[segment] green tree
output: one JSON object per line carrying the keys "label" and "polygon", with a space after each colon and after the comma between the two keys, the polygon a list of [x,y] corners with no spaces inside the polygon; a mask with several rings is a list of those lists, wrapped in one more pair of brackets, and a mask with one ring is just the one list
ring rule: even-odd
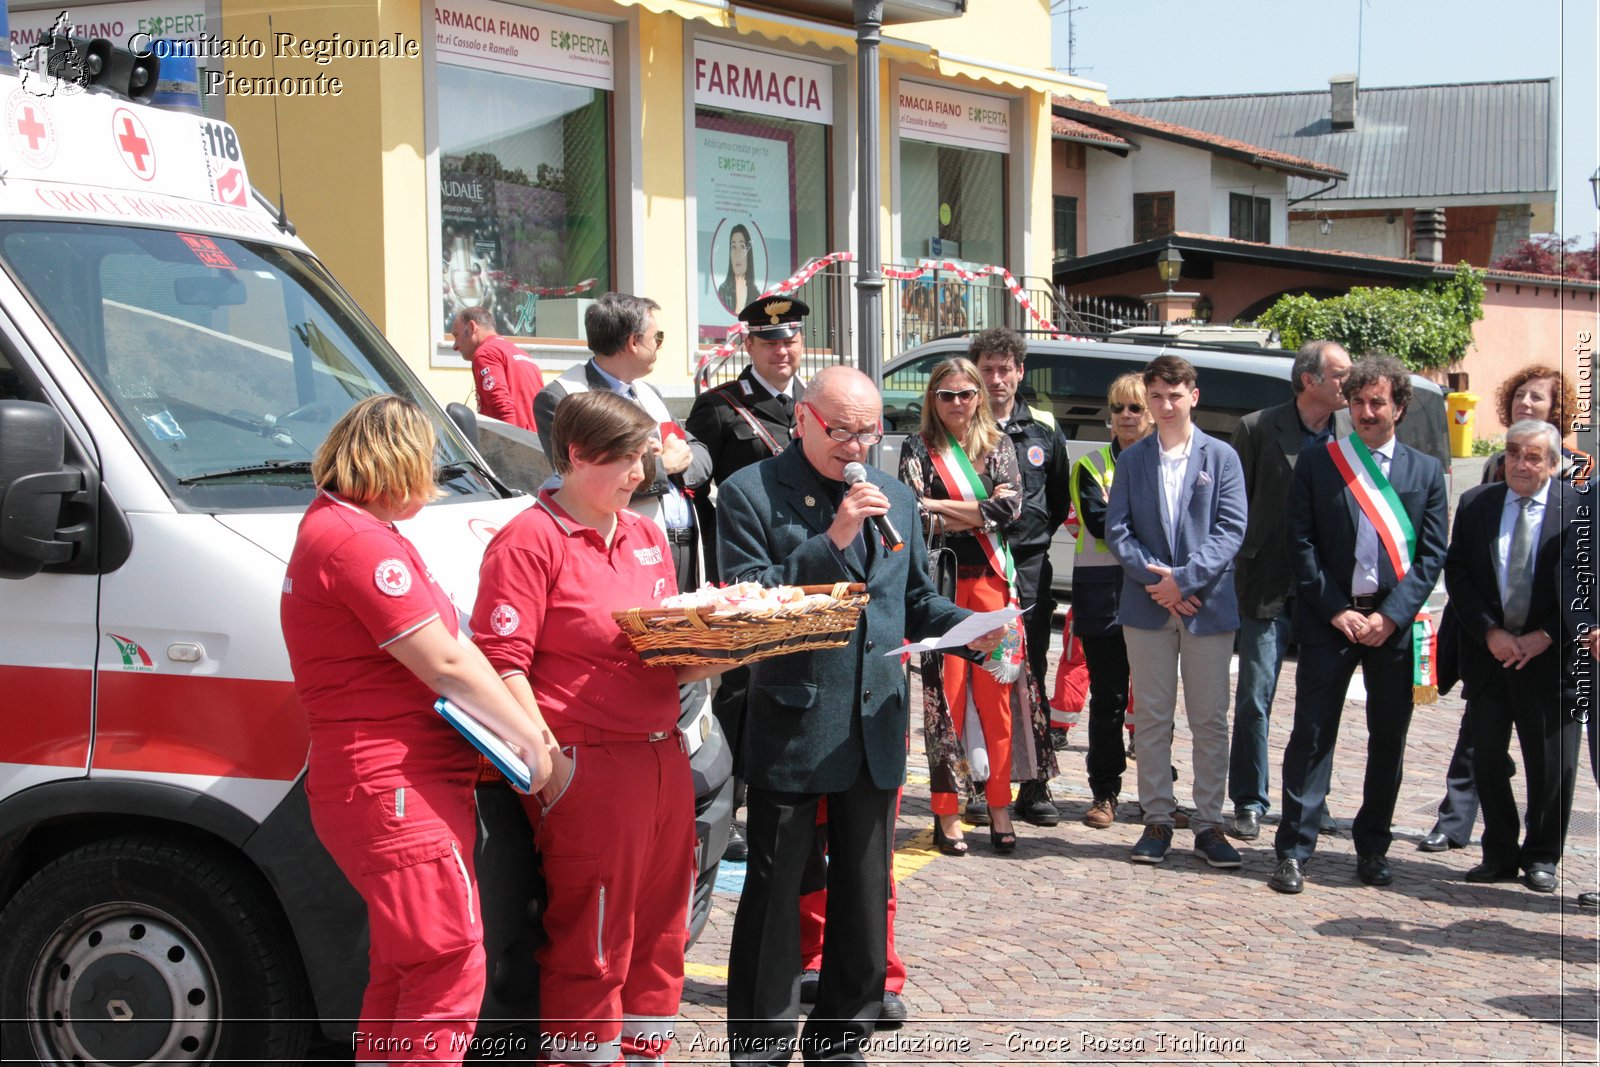
{"label": "green tree", "polygon": [[1345,295],[1321,300],[1305,295],[1284,296],[1259,318],[1261,324],[1277,330],[1285,348],[1292,349],[1311,339],[1336,340],[1355,356],[1379,349],[1401,359],[1411,370],[1422,370],[1445,367],[1462,360],[1473,341],[1472,324],[1483,317],[1484,273],[1462,262],[1450,279],[1431,282],[1416,288],[1353,288]]}

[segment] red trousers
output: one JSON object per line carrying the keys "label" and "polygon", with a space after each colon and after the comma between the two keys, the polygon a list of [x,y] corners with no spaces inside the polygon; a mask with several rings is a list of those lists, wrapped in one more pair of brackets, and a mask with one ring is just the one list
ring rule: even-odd
{"label": "red trousers", "polygon": [[[957,736],[966,741],[966,718],[969,690],[978,715],[990,769],[985,789],[985,799],[991,808],[1005,807],[1011,803],[1012,684],[1002,684],[981,666],[954,655],[945,655],[942,666],[945,698]],[[991,572],[980,578],[958,578],[955,602],[960,606],[982,612],[1005,608],[1009,599],[1005,581]],[[959,811],[959,797],[955,793],[933,792],[930,806],[935,815],[953,815]]]}
{"label": "red trousers", "polygon": [[[825,888],[801,895],[799,903],[802,970],[820,970],[823,951],[827,890]],[[894,928],[898,897],[891,867],[887,913],[887,970],[885,990],[898,994],[904,991],[908,969],[895,949]],[[819,833],[826,820],[826,797],[819,802],[818,815]],[[896,817],[898,812],[903,789],[896,796]]]}
{"label": "red trousers", "polygon": [[353,1047],[355,1060],[406,1063],[461,1063],[475,1028],[485,986],[485,963],[473,865],[475,835],[475,777],[427,781],[373,791],[357,783],[308,781],[307,792],[313,826],[326,848],[366,904],[370,937],[369,977]]}
{"label": "red trousers", "polygon": [[[692,777],[681,736],[675,731],[664,741],[580,741],[564,750],[576,761],[570,784],[544,809],[535,795],[523,799],[535,827],[549,898],[543,921],[548,940],[538,954],[544,1052],[550,1064],[613,1064],[625,1055],[633,1059],[662,1057],[675,1027],[682,988],[689,902],[694,880],[695,823]],[[581,727],[561,730],[563,740],[584,737]]]}

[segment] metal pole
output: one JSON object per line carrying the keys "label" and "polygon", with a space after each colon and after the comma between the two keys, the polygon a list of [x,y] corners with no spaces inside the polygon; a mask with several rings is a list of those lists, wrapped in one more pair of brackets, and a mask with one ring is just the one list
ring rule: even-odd
{"label": "metal pole", "polygon": [[881,387],[883,326],[882,293],[884,286],[880,240],[880,110],[879,48],[884,0],[853,0],[858,44],[858,266],[856,286],[858,299],[858,368]]}

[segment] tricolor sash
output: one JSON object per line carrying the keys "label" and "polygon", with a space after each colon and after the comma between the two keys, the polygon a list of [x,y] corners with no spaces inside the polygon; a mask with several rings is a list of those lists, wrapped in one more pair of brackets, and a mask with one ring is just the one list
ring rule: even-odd
{"label": "tricolor sash", "polygon": [[[941,451],[929,450],[930,461],[954,500],[978,503],[990,498],[961,444],[946,430],[947,450]],[[978,527],[973,533],[990,566],[1006,583],[1010,606],[1018,606],[1014,561],[1009,547],[997,533]],[[1015,622],[1008,628],[1006,638],[991,656],[986,666],[1003,684],[1015,681],[1021,668],[1020,626]]]}
{"label": "tricolor sash", "polygon": [[[1397,494],[1369,450],[1356,434],[1344,439],[1329,441],[1328,451],[1348,490],[1375,531],[1399,581],[1406,576],[1416,552],[1416,532]],[[1431,614],[1423,610],[1412,623],[1413,649],[1413,703],[1434,703],[1438,697],[1435,648],[1436,639]]]}

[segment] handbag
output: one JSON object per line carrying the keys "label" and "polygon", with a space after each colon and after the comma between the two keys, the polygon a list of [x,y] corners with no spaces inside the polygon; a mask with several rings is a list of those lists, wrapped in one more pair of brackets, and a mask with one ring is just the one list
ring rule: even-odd
{"label": "handbag", "polygon": [[925,541],[928,547],[930,577],[937,593],[948,600],[954,601],[956,596],[957,565],[955,552],[947,543],[943,517],[930,512],[926,516]]}

